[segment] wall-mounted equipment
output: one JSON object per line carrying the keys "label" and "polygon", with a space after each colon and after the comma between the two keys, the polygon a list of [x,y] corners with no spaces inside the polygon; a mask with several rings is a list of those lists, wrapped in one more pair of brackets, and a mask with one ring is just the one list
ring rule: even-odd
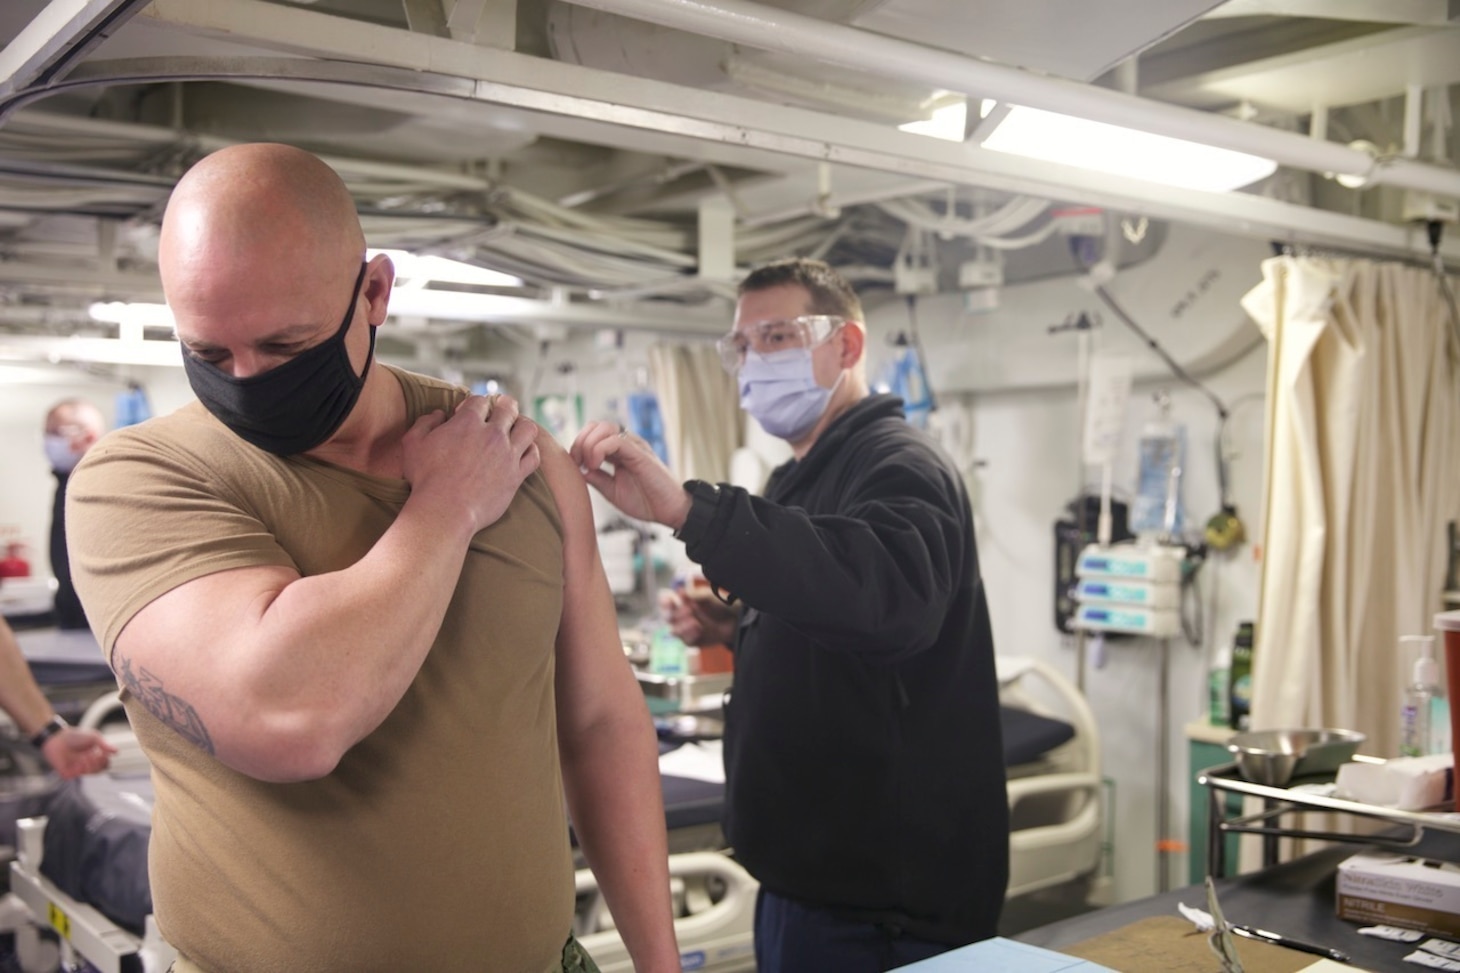
{"label": "wall-mounted equipment", "polygon": [[1087,547],[1076,560],[1076,608],[1071,624],[1077,629],[1165,638],[1181,633],[1180,594],[1186,551],[1181,547],[1122,544],[1106,546],[1095,544]]}
{"label": "wall-mounted equipment", "polygon": [[[1072,621],[1077,605],[1075,594],[1079,580],[1076,570],[1077,563],[1083,551],[1096,541],[1096,527],[1101,509],[1101,497],[1094,495],[1086,495],[1067,504],[1066,516],[1054,523],[1055,550],[1054,619],[1057,630],[1070,635],[1075,631]],[[1123,501],[1111,501],[1109,508],[1113,541],[1117,542],[1131,540],[1134,536],[1128,527],[1128,507]]]}

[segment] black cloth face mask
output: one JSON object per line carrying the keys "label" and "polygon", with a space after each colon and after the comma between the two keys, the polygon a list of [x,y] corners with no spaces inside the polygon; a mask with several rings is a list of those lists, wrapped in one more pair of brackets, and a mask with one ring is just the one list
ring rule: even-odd
{"label": "black cloth face mask", "polygon": [[183,349],[185,371],[193,391],[208,411],[242,439],[275,455],[286,456],[310,450],[326,441],[342,425],[358,398],[373,357],[376,327],[370,325],[370,351],[360,376],[353,373],[345,341],[368,264],[362,263],[345,317],[334,335],[270,370],[239,379]]}

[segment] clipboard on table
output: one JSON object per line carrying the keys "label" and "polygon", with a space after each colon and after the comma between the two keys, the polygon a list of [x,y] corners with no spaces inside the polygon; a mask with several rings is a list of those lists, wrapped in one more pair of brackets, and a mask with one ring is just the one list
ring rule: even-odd
{"label": "clipboard on table", "polygon": [[[1095,937],[1062,947],[1060,951],[1120,971],[1160,970],[1164,973],[1212,973],[1221,967],[1208,944],[1207,933],[1195,930],[1189,921],[1179,916],[1156,916],[1143,919]],[[1238,939],[1236,948],[1246,973],[1319,973],[1326,970],[1342,970],[1346,973],[1363,973],[1362,968],[1318,959],[1310,954],[1259,941]]]}

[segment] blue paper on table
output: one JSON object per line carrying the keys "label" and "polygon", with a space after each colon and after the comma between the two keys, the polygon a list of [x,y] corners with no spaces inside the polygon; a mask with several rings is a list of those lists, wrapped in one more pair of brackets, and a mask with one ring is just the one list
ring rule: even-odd
{"label": "blue paper on table", "polygon": [[897,968],[897,973],[1002,973],[1117,973],[1108,968],[1083,959],[1000,937],[996,937],[948,952],[932,958]]}

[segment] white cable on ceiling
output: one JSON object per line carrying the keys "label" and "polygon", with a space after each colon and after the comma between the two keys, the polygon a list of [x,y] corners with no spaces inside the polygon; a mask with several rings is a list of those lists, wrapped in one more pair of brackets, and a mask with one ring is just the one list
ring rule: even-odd
{"label": "white cable on ceiling", "polygon": [[1018,237],[979,237],[975,238],[979,244],[993,249],[1006,250],[1024,249],[1041,243],[1053,235],[1060,225],[1056,221],[1050,220],[1042,226],[1028,234]]}
{"label": "white cable on ceiling", "polygon": [[601,216],[560,206],[550,201],[511,187],[500,187],[491,202],[495,206],[535,216],[534,222],[562,227],[573,227],[594,232],[607,232],[648,244],[675,247],[687,239],[686,231],[657,221],[615,216]]}
{"label": "white cable on ceiling", "polygon": [[1047,202],[1026,197],[1015,197],[998,210],[986,216],[970,219],[961,218],[950,212],[940,213],[933,210],[924,202],[914,199],[896,199],[879,202],[876,206],[905,223],[942,235],[959,236],[972,238],[998,237],[1022,227],[1043,213],[1049,207]]}
{"label": "white cable on ceiling", "polygon": [[646,258],[675,266],[694,267],[697,259],[681,250],[671,250],[642,243],[635,239],[606,233],[581,230],[571,230],[539,224],[519,224],[519,232],[609,254],[636,254]]}

